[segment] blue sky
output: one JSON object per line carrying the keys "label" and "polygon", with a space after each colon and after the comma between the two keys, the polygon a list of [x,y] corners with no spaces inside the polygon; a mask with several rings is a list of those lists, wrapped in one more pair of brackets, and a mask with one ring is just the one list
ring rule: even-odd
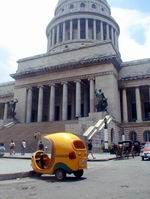
{"label": "blue sky", "polygon": [[[12,80],[9,75],[13,73],[17,70],[17,65],[16,61],[19,59],[39,54],[46,52],[47,44],[46,34],[45,33],[46,27],[50,20],[52,19],[57,2],[57,0],[0,0],[0,28],[1,26],[0,35],[0,82],[6,82]],[[110,3],[113,18],[116,20],[120,27],[119,45],[121,56],[123,61],[127,61],[136,59],[140,59],[150,57],[150,0],[108,0],[109,5]]]}
{"label": "blue sky", "polygon": [[148,12],[149,14],[150,10],[150,1],[148,0],[108,0],[109,4],[113,6],[114,7],[116,7],[126,9],[133,9],[145,12]]}

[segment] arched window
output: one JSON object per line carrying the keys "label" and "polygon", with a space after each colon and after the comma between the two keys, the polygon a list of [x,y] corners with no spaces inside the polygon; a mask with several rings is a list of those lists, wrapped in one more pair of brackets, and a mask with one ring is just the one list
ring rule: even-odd
{"label": "arched window", "polygon": [[96,5],[94,4],[92,4],[92,8],[96,9]]}
{"label": "arched window", "polygon": [[85,3],[81,3],[80,6],[82,8],[86,7],[85,6]]}
{"label": "arched window", "polygon": [[111,136],[110,134],[111,138],[110,136],[111,142],[112,144],[114,141],[114,129],[112,127],[111,132]]}
{"label": "arched window", "polygon": [[145,132],[144,130],[143,137],[145,142],[150,141],[150,131],[146,130]]}
{"label": "arched window", "polygon": [[129,134],[129,139],[132,141],[136,141],[137,139],[137,133],[135,131],[131,131]]}

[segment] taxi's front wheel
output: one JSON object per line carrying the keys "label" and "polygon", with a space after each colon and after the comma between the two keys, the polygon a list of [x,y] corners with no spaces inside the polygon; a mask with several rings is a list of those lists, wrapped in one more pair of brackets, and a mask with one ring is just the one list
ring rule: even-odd
{"label": "taxi's front wheel", "polygon": [[84,172],[83,170],[78,170],[74,172],[75,177],[77,178],[81,178]]}
{"label": "taxi's front wheel", "polygon": [[55,172],[55,176],[58,181],[60,181],[64,180],[66,176],[66,172],[62,169],[57,169]]}

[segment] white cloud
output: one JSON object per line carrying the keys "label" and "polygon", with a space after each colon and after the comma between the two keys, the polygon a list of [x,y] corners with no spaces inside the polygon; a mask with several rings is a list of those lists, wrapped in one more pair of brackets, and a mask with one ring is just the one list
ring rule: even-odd
{"label": "white cloud", "polygon": [[[150,57],[150,36],[149,38],[150,32],[150,14],[149,16],[141,12],[134,10],[130,10],[118,8],[112,8],[112,15],[120,26],[120,35],[119,42],[120,50],[123,61],[129,61],[137,59],[148,58]],[[141,26],[145,32],[145,43],[140,45],[135,39],[130,36],[129,32],[130,28],[134,27],[135,26]]]}
{"label": "white cloud", "polygon": [[[10,55],[7,61],[7,66],[2,65],[0,60],[0,70],[3,70],[8,73],[5,80],[6,81],[10,80],[9,74],[15,72],[17,68],[17,64],[16,62],[18,59],[46,52],[47,45],[46,32],[46,27],[50,21],[54,14],[54,10],[56,6],[57,1],[55,0],[12,0],[0,0],[0,22],[1,26],[0,35],[0,48],[7,49]],[[4,77],[0,78],[0,82],[4,81]]]}
{"label": "white cloud", "polygon": [[[2,65],[0,60],[0,70],[3,70],[6,75],[0,78],[0,82],[4,81],[5,78],[6,81],[10,80],[9,74],[13,73],[17,70],[17,65],[16,61],[21,58],[27,57],[46,52],[47,45],[46,32],[46,27],[54,15],[54,11],[58,0],[9,0],[0,0],[0,22],[1,26],[0,35],[0,48],[5,48],[9,52],[9,56],[7,62],[7,66]],[[139,59],[149,57],[150,47],[150,16],[147,16],[137,11],[120,9],[116,8],[112,8],[112,15],[118,23],[121,29],[121,33],[119,42],[120,46],[120,50],[122,57],[124,61],[128,60]],[[144,45],[139,45],[134,39],[129,36],[129,28],[134,25],[143,26],[145,30],[146,41]]]}

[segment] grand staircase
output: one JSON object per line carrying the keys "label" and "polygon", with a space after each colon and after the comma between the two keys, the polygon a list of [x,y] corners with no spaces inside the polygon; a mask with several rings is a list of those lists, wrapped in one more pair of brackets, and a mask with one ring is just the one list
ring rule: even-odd
{"label": "grand staircase", "polygon": [[36,150],[37,148],[37,139],[35,139],[35,134],[40,131],[40,135],[43,136],[48,134],[57,132],[61,131],[65,131],[65,124],[73,124],[78,122],[76,121],[72,120],[74,121],[59,121],[51,122],[33,123],[28,124],[24,123],[18,123],[9,127],[9,125],[4,127],[1,129],[0,130],[0,142],[2,142],[5,144],[6,150],[7,151],[9,151],[9,144],[12,139],[15,142],[16,146],[16,151],[19,152],[21,151],[21,142],[23,139],[26,140],[27,144],[27,152],[32,152]]}

